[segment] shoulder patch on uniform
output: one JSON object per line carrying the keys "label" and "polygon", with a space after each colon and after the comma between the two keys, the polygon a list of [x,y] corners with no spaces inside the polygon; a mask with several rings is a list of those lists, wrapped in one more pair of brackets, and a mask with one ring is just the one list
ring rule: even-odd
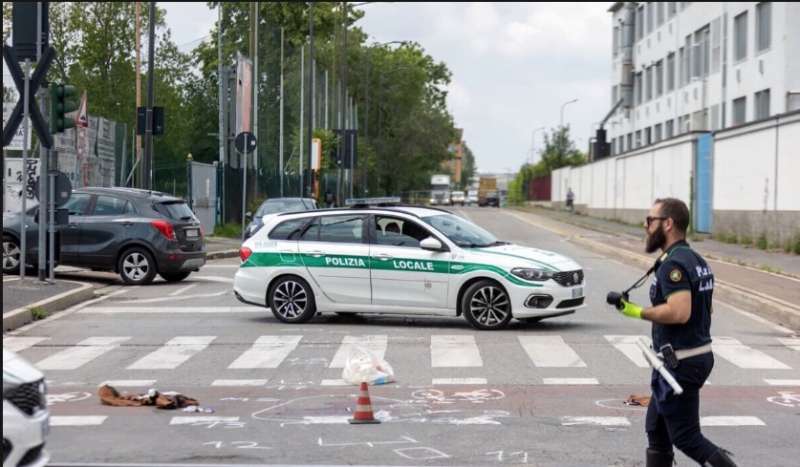
{"label": "shoulder patch on uniform", "polygon": [[677,282],[681,281],[683,277],[682,273],[679,268],[675,268],[670,271],[669,276],[670,280],[673,282]]}

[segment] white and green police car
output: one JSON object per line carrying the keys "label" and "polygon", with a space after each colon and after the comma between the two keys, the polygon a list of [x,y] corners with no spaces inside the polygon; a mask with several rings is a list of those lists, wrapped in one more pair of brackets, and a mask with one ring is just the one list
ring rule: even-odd
{"label": "white and green police car", "polygon": [[530,321],[573,313],[584,306],[585,287],[583,270],[576,262],[559,254],[500,242],[490,233],[461,217],[435,208],[396,206],[335,209],[281,214],[270,218],[259,232],[244,243],[240,251],[242,263],[235,276],[234,293],[240,301],[270,308],[279,321],[298,324],[311,319],[316,312],[347,314],[353,313],[456,316],[463,315],[470,324],[479,329],[491,330],[505,327],[512,318]]}

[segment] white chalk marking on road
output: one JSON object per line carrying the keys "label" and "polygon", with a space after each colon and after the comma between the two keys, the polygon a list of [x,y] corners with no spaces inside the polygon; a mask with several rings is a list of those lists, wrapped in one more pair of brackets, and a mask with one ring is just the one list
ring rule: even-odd
{"label": "white chalk marking on road", "polygon": [[228,368],[231,369],[250,369],[277,368],[282,362],[298,345],[303,336],[298,335],[290,335],[286,336],[260,336],[251,348],[238,357]]}
{"label": "white chalk marking on road", "polygon": [[595,378],[543,378],[543,383],[546,385],[598,385],[599,381]]}
{"label": "white chalk marking on road", "polygon": [[800,379],[763,379],[767,384],[771,386],[795,386],[800,387]]}
{"label": "white chalk marking on road", "polygon": [[586,367],[586,364],[570,346],[564,341],[562,336],[519,336],[518,339],[523,348],[536,367]]}
{"label": "white chalk marking on road", "polygon": [[432,385],[484,385],[488,384],[487,379],[485,378],[434,378],[432,381]]}
{"label": "white chalk marking on road", "polygon": [[562,426],[575,426],[579,425],[600,426],[631,426],[630,421],[625,417],[607,417],[599,416],[595,417],[571,416],[564,416],[562,419]]}
{"label": "white chalk marking on road", "polygon": [[19,352],[25,349],[32,347],[41,342],[50,338],[46,337],[16,337],[12,336],[10,337],[4,337],[2,343],[4,350],[9,350],[15,352]]}
{"label": "white chalk marking on road", "polygon": [[791,349],[796,351],[800,351],[800,338],[792,337],[790,338],[778,338],[778,339],[782,344]]}
{"label": "white chalk marking on road", "polygon": [[36,366],[41,370],[74,370],[110,351],[118,347],[119,344],[130,339],[130,337],[91,337],[52,355],[37,363]]}
{"label": "white chalk marking on road", "polygon": [[714,336],[712,346],[714,353],[740,368],[747,369],[791,369],[790,367],[763,352],[744,345],[736,339],[731,337],[726,337]]}
{"label": "white chalk marking on road", "polygon": [[351,417],[347,416],[335,416],[304,416],[302,421],[297,423],[307,425],[328,424],[348,424]]}
{"label": "white chalk marking on road", "polygon": [[205,349],[217,336],[178,336],[170,340],[160,348],[145,356],[136,362],[130,365],[127,369],[132,370],[159,370],[174,369],[184,363],[192,357]]}
{"label": "white chalk marking on road", "polygon": [[364,347],[380,359],[384,358],[388,342],[388,335],[365,335],[363,336],[345,336],[328,368],[344,368],[348,357],[351,351],[356,345]]}
{"label": "white chalk marking on road", "polygon": [[[187,306],[167,307],[163,306],[155,307],[127,307],[109,306],[107,307],[96,307],[84,309],[78,312],[81,314],[133,314],[137,313],[148,314],[178,314],[189,313],[193,314],[208,313],[268,313],[267,309],[261,307],[249,306]],[[136,301],[130,303],[142,303],[142,301]]]}
{"label": "white chalk marking on road", "polygon": [[49,422],[51,427],[68,426],[95,426],[102,425],[108,417],[106,416],[50,416]]}
{"label": "white chalk marking on road", "polygon": [[757,417],[751,416],[707,416],[705,417],[701,417],[700,424],[703,427],[736,426],[764,426],[766,425],[762,420]]}
{"label": "white chalk marking on road", "polygon": [[346,386],[351,385],[342,379],[323,379],[321,382],[321,386]]}
{"label": "white chalk marking on road", "polygon": [[152,387],[156,384],[156,380],[107,380],[97,386],[101,386],[106,385],[114,387]]}
{"label": "white chalk marking on road", "polygon": [[230,422],[239,422],[239,417],[204,416],[174,416],[170,421],[170,425],[192,425],[196,423]]}
{"label": "white chalk marking on road", "polygon": [[174,291],[168,295],[172,297],[180,295],[189,290],[197,286],[199,284],[191,284]]}
{"label": "white chalk marking on road", "polygon": [[259,386],[263,386],[267,384],[268,380],[266,379],[219,379],[212,382],[211,386],[220,387],[240,387]]}
{"label": "white chalk marking on road", "polygon": [[649,368],[649,365],[642,354],[642,352],[636,343],[639,339],[644,338],[649,343],[650,339],[645,336],[633,335],[606,335],[605,337],[612,345],[626,356],[630,360],[640,368]]}
{"label": "white chalk marking on road", "polygon": [[484,365],[477,345],[474,336],[470,335],[431,335],[431,355],[432,367],[480,367]]}

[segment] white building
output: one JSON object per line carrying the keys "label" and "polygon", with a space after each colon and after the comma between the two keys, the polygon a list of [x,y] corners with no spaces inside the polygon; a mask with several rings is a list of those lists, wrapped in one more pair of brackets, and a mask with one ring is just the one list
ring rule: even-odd
{"label": "white building", "polygon": [[623,104],[605,125],[613,156],[691,131],[713,131],[763,119],[800,108],[800,3],[786,2],[615,2],[608,11],[613,15],[612,78],[612,106],[623,98]]}

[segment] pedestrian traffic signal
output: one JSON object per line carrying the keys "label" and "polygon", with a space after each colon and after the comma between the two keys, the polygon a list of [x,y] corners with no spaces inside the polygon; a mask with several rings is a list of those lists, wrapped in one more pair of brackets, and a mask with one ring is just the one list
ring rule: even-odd
{"label": "pedestrian traffic signal", "polygon": [[52,134],[61,133],[66,129],[75,127],[76,123],[74,118],[65,115],[77,110],[79,106],[76,87],[71,85],[58,84],[53,86],[50,91],[51,104],[50,121],[50,131]]}

